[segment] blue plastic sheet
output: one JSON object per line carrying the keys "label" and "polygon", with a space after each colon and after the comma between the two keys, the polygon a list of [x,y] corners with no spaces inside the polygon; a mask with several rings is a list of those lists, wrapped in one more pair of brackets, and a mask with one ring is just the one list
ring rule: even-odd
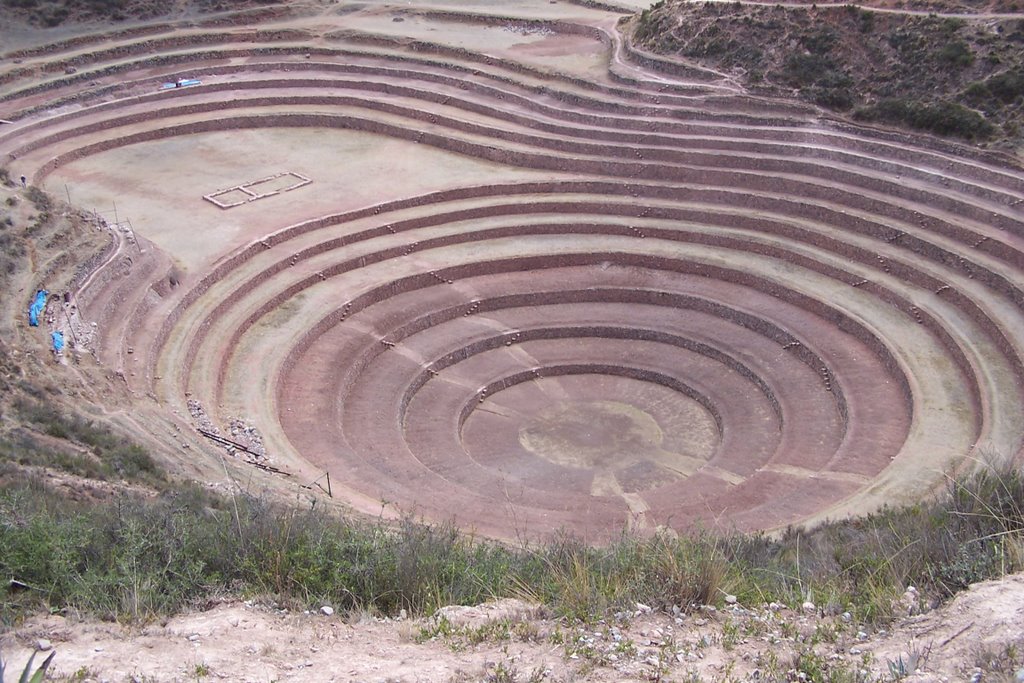
{"label": "blue plastic sheet", "polygon": [[29,309],[29,322],[30,326],[38,326],[39,322],[39,316],[45,309],[48,296],[48,292],[45,290],[38,290],[35,298]]}
{"label": "blue plastic sheet", "polygon": [[64,336],[61,331],[54,331],[51,335],[54,352],[58,354],[62,353],[65,345]]}
{"label": "blue plastic sheet", "polygon": [[201,85],[202,81],[195,79],[180,79],[174,82],[166,83],[162,83],[162,89],[169,89],[187,87]]}

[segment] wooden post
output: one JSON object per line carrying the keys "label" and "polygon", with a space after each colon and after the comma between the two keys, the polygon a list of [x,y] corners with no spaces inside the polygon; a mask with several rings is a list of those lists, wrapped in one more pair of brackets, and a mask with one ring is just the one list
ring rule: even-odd
{"label": "wooden post", "polygon": [[126,220],[126,224],[127,223],[131,232],[132,239],[136,247],[139,254],[142,255],[143,251],[139,242],[136,231],[135,232],[134,227],[131,223],[130,220]]}
{"label": "wooden post", "polygon": [[62,302],[61,306],[65,315],[68,324],[68,328],[76,347],[79,346],[77,338],[74,331],[73,325],[68,312],[66,308]]}

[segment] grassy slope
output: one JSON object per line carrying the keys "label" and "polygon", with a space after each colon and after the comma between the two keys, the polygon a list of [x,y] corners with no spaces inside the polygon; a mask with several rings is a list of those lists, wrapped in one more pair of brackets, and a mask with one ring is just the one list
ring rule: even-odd
{"label": "grassy slope", "polygon": [[2,619],[10,624],[23,610],[72,608],[110,618],[137,619],[184,609],[225,593],[266,596],[294,605],[332,604],[345,611],[428,613],[446,604],[473,604],[497,596],[524,595],[548,605],[567,618],[589,620],[643,602],[656,608],[691,607],[720,602],[727,593],[737,595],[744,605],[775,601],[797,606],[809,598],[829,615],[849,611],[859,623],[880,624],[890,618],[906,586],[915,585],[927,601],[939,602],[971,584],[1021,567],[1024,496],[1024,479],[1017,473],[988,473],[952,485],[940,500],[819,527],[812,531],[794,530],[777,540],[757,535],[695,533],[681,537],[638,538],[626,535],[608,547],[594,548],[569,535],[516,548],[474,539],[447,525],[423,525],[409,518],[397,528],[273,504],[244,494],[232,499],[211,496],[189,485],[170,486],[158,498],[124,495],[114,501],[71,503],[32,481],[0,488],[0,571],[29,589],[8,595],[0,604]]}
{"label": "grassy slope", "polygon": [[692,3],[660,2],[637,18],[631,27],[636,45],[654,52],[693,59],[739,74],[752,90],[771,95],[791,95],[864,120],[875,120],[1009,148],[1024,144],[1024,20],[970,20],[879,13],[853,7],[755,6],[721,3]]}
{"label": "grassy slope", "polygon": [[[67,289],[83,263],[102,250],[109,241],[109,236],[94,229],[81,215],[57,205],[50,197],[33,186],[23,191],[4,173],[0,173],[0,290],[4,301],[14,303],[0,312],[0,477],[30,466],[50,466],[67,473],[95,480],[131,479],[156,487],[164,480],[156,464],[145,450],[101,425],[70,413],[62,406],[82,396],[81,383],[95,366],[72,353],[67,354],[70,362],[77,366],[77,373],[50,362],[46,329],[26,327],[27,304],[38,287],[48,287],[56,294]],[[94,376],[88,383],[96,390],[104,383]]]}

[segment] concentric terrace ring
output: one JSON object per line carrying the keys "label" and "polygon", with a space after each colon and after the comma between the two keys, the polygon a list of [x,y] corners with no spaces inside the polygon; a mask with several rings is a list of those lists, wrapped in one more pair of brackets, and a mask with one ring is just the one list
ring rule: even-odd
{"label": "concentric terrace ring", "polygon": [[[0,75],[0,102],[12,124],[0,129],[0,153],[37,183],[73,193],[115,184],[139,213],[152,201],[171,212],[134,228],[144,244],[123,274],[93,277],[78,299],[102,332],[98,357],[171,415],[186,415],[189,400],[202,405],[215,426],[241,414],[259,426],[274,465],[308,479],[329,471],[338,499],[369,512],[378,502],[501,537],[569,529],[595,538],[629,527],[773,529],[926,496],[949,472],[988,457],[1024,458],[1024,176],[1014,159],[931,139],[854,126],[807,107],[752,97],[721,74],[639,53],[622,43],[606,10],[577,7],[568,16],[540,21],[473,11],[402,11],[403,22],[391,22],[389,6],[370,3],[320,31],[306,18],[277,9],[278,28],[249,31],[169,23],[24,50]],[[160,203],[127,181],[167,153],[198,159],[196,184],[223,168],[224,184]],[[276,176],[225,155],[233,138],[308,182],[254,189]],[[321,144],[363,150],[325,164],[301,164]],[[189,185],[169,167],[153,175],[152,195]],[[342,177],[347,163],[369,165],[390,153],[393,169]],[[210,241],[174,251],[178,230]],[[179,78],[202,81],[194,87],[158,88]]]}

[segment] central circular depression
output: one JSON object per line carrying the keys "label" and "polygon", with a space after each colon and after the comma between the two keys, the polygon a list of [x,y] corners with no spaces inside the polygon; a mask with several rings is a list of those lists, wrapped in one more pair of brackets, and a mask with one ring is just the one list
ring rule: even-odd
{"label": "central circular depression", "polygon": [[[278,382],[280,417],[290,443],[310,461],[331,471],[332,479],[384,502],[399,501],[406,511],[448,515],[479,530],[511,528],[537,534],[569,529],[588,535],[632,525],[637,528],[680,527],[722,519],[738,528],[764,528],[789,523],[861,490],[870,475],[888,464],[910,425],[898,378],[871,333],[836,310],[799,297],[767,293],[729,272],[710,277],[680,277],[688,262],[631,264],[605,268],[600,254],[579,258],[590,262],[498,260],[395,279],[339,304],[294,345]],[[891,430],[865,430],[847,421],[850,414],[881,419],[883,410]]]}
{"label": "central circular depression", "polygon": [[646,490],[692,474],[710,459],[721,441],[713,415],[698,401],[666,386],[633,378],[592,373],[551,378],[541,377],[511,386],[484,400],[468,417],[462,429],[463,445],[471,459],[507,475],[536,468],[541,460],[569,471],[560,482],[573,481],[584,492],[597,495]]}
{"label": "central circular depression", "polygon": [[519,442],[529,451],[562,466],[610,469],[619,465],[652,458],[660,451],[664,433],[650,414],[633,406],[615,401],[567,401],[555,405],[550,410],[544,411],[519,429]]}

